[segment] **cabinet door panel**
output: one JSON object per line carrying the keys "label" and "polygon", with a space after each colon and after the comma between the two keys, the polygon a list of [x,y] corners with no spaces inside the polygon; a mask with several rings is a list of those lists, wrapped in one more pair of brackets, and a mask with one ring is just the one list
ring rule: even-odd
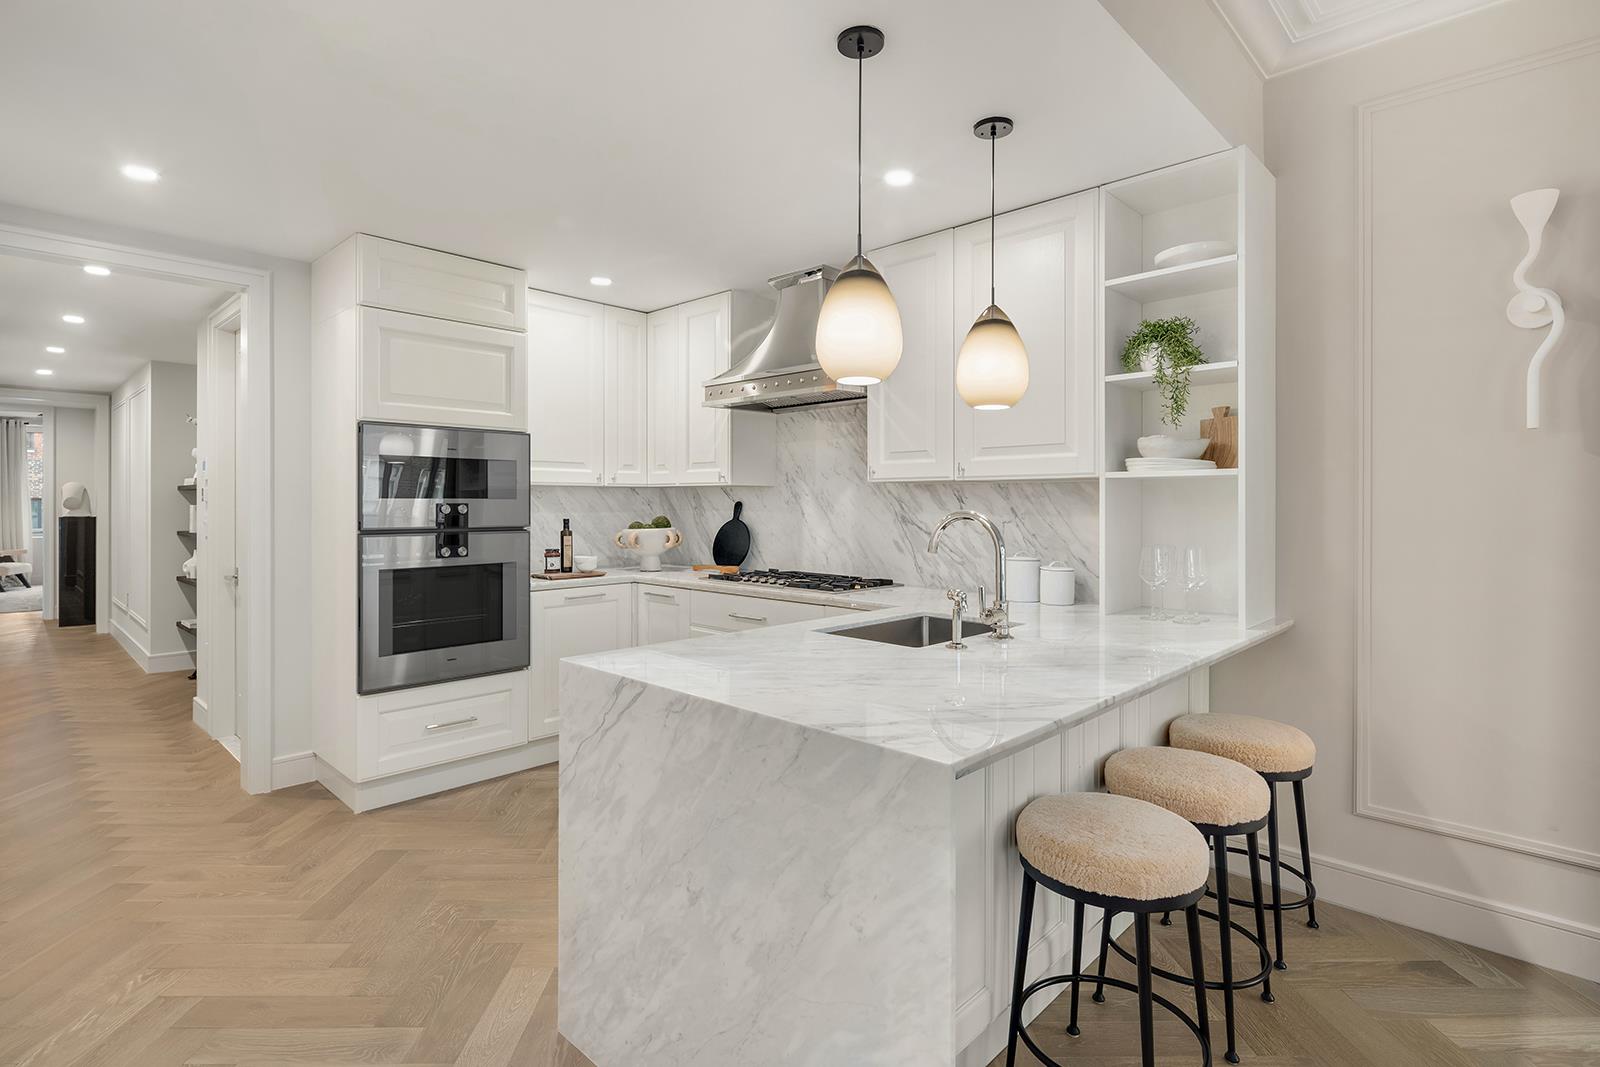
{"label": "cabinet door panel", "polygon": [[365,305],[519,331],[524,327],[525,274],[517,269],[365,235],[357,236],[358,302]]}
{"label": "cabinet door panel", "polygon": [[527,428],[526,338],[523,333],[363,307],[360,334],[360,418],[372,420],[519,430]]}
{"label": "cabinet door panel", "polygon": [[649,314],[647,318],[647,463],[646,480],[648,484],[675,484],[680,480],[685,460],[683,442],[687,397],[685,371],[682,358],[681,308],[673,307]]}
{"label": "cabinet door panel", "polygon": [[904,341],[902,360],[890,378],[868,390],[868,476],[873,480],[951,479],[954,475],[953,433],[953,376],[952,303],[954,232],[945,231],[872,252],[870,258],[887,280],[900,311]]}
{"label": "cabinet door panel", "polygon": [[[969,479],[1051,477],[1094,474],[1096,468],[1095,245],[1097,198],[1093,190],[1006,214],[997,219],[997,301],[1015,323],[1029,354],[1030,386],[1021,401],[1009,411],[975,412],[956,397],[954,434],[957,476]],[[953,336],[956,351],[974,319],[989,303],[991,247],[988,222],[964,226],[955,232],[955,288]]]}
{"label": "cabinet door panel", "polygon": [[713,484],[727,480],[730,451],[730,411],[705,407],[701,402],[703,382],[729,369],[729,344],[730,294],[722,293],[688,303],[681,308],[680,326],[685,414],[682,443],[684,459],[680,482],[687,484]]}
{"label": "cabinet door panel", "polygon": [[533,675],[530,698],[529,739],[534,740],[558,733],[560,721],[559,664],[562,658],[626,647],[632,644],[632,598],[624,585],[600,589],[540,592],[532,596],[531,629]]}
{"label": "cabinet door panel", "polygon": [[536,484],[602,484],[605,461],[605,310],[602,305],[530,290],[528,306],[530,481]]}
{"label": "cabinet door panel", "polygon": [[641,646],[683,639],[690,635],[689,592],[640,585],[637,592],[637,620],[635,645]]}
{"label": "cabinet door panel", "polygon": [[604,395],[605,471],[607,484],[626,485],[645,485],[647,442],[646,436],[647,414],[646,315],[636,312],[608,307],[604,311],[605,345],[604,374]]}

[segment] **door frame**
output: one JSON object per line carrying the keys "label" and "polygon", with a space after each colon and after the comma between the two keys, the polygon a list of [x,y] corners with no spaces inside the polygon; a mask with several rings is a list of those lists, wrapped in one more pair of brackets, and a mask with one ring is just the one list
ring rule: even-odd
{"label": "door frame", "polygon": [[[273,278],[270,270],[223,263],[195,257],[116,244],[0,223],[0,252],[79,264],[91,262],[147,276],[228,288],[246,294],[245,328],[248,350],[240,354],[236,380],[240,405],[246,413],[238,436],[258,444],[236,458],[236,502],[239,534],[240,590],[245,605],[241,620],[245,645],[247,698],[240,739],[241,786],[249,793],[265,793],[271,790],[273,731],[273,673],[275,658],[273,619]],[[104,455],[95,457],[110,485],[109,440]],[[97,631],[108,614],[108,610],[97,612]],[[109,400],[102,397],[106,412],[109,439]]]}
{"label": "door frame", "polygon": [[[204,550],[199,578],[197,604],[200,629],[197,647],[204,650],[204,665],[197,648],[197,668],[203,666],[195,699],[203,707],[206,732],[219,742],[230,736],[239,738],[238,678],[242,666],[238,659],[240,615],[236,611],[228,649],[215,641],[217,616],[229,597],[219,567],[212,558],[215,516],[211,513],[216,494],[213,464],[219,458],[218,431],[224,424],[234,425],[239,403],[239,368],[248,342],[248,295],[242,291],[233,293],[209,312],[201,324],[199,380],[204,384],[205,396],[197,401],[197,411],[203,413],[198,430],[199,458],[204,467],[200,494],[204,515],[202,520],[205,538],[196,545]],[[219,730],[217,720],[216,664],[220,655],[232,661],[229,673],[235,693],[228,695],[230,729]],[[239,560],[240,533],[238,519],[238,433],[233,432],[230,475],[234,514],[230,519],[234,560]],[[229,365],[227,395],[223,396],[218,387],[218,364],[225,357]],[[248,673],[245,675],[245,708],[249,707]]]}

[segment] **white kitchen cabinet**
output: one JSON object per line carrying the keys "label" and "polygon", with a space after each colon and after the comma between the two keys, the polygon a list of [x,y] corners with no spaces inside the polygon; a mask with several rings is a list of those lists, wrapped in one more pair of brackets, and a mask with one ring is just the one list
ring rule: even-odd
{"label": "white kitchen cabinet", "polygon": [[696,635],[735,632],[800,621],[825,618],[830,612],[822,606],[731,594],[723,594],[696,590],[692,592],[690,602],[691,632]]}
{"label": "white kitchen cabinet", "polygon": [[634,599],[629,585],[615,585],[567,590],[541,590],[531,594],[531,668],[528,727],[530,741],[558,733],[560,724],[559,665],[562,658],[632,646]]}
{"label": "white kitchen cabinet", "polygon": [[599,304],[534,290],[528,292],[528,331],[530,475],[531,484],[602,485],[605,467],[606,420],[604,416],[607,399],[605,379],[606,309]]}
{"label": "white kitchen cabinet", "polygon": [[691,628],[690,591],[642,585],[636,588],[636,645],[643,646],[683,639],[689,637]]}
{"label": "white kitchen cabinet", "polygon": [[324,284],[317,298],[327,310],[359,305],[505,329],[523,330],[526,295],[525,272],[510,267],[358,233],[319,259]]}
{"label": "white kitchen cabinet", "polygon": [[[1015,324],[1029,353],[1030,383],[1027,393],[1014,408],[997,412],[976,412],[955,398],[954,447],[957,478],[976,480],[1084,476],[1096,474],[1098,361],[1096,349],[1096,219],[1098,192],[1093,190],[1000,215],[996,221],[998,302]],[[990,303],[990,223],[983,220],[954,231],[954,290],[952,336],[956,351],[973,321]]]}
{"label": "white kitchen cabinet", "polygon": [[735,341],[739,340],[739,357],[761,339],[761,328],[771,317],[773,306],[749,294],[724,292],[651,313],[647,318],[648,412],[647,484],[684,485],[714,484],[767,485],[776,483],[776,423],[771,413],[708,408],[703,405],[703,383],[728,369],[734,357]]}
{"label": "white kitchen cabinet", "polygon": [[521,745],[528,741],[528,670],[519,670],[361,697],[358,706],[358,760],[361,782]]}
{"label": "white kitchen cabinet", "polygon": [[359,419],[514,430],[527,428],[528,410],[526,336],[521,332],[362,306],[359,312]]}
{"label": "white kitchen cabinet", "polygon": [[904,340],[902,360],[890,378],[868,390],[869,479],[876,481],[947,480],[955,476],[953,435],[954,413],[953,359],[958,339],[951,334],[954,266],[954,232],[946,230],[870,252],[870,258],[884,276],[899,306]]}
{"label": "white kitchen cabinet", "polygon": [[604,313],[604,461],[605,483],[615,485],[641,485],[646,483],[647,444],[647,369],[646,316],[642,313],[606,306]]}

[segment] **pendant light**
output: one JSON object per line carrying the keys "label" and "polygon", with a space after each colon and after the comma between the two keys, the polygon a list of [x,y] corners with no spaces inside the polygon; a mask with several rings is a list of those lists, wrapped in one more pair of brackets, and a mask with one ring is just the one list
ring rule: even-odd
{"label": "pendant light", "polygon": [[879,384],[893,372],[901,357],[903,341],[900,315],[890,289],[878,270],[864,257],[862,239],[862,109],[864,60],[877,54],[884,48],[884,34],[872,26],[856,26],[843,31],[836,40],[839,53],[858,62],[857,253],[830,287],[821,306],[815,338],[816,355],[823,370],[840,385],[861,386]]}
{"label": "pendant light", "polygon": [[995,235],[995,142],[1012,132],[1014,124],[1008,117],[990,117],[980,121],[973,126],[974,135],[991,143],[991,230],[990,263],[991,268],[990,305],[979,315],[963,341],[956,363],[956,386],[962,400],[977,411],[1007,410],[1020,401],[1029,386],[1029,367],[1026,349],[1013,323],[995,301],[995,265],[998,250]]}

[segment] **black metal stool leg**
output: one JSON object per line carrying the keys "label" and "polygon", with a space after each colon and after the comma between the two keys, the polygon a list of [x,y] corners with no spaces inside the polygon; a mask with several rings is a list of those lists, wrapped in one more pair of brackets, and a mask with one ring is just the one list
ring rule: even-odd
{"label": "black metal stool leg", "polygon": [[1006,1067],[1014,1067],[1017,1045],[1021,1024],[1023,1002],[1022,995],[1024,987],[1030,932],[1036,886],[1032,876],[1025,871],[1022,890],[1018,942],[1014,975],[1013,997],[1011,1008]]}
{"label": "black metal stool leg", "polygon": [[1224,1000],[1227,1046],[1225,1057],[1228,1062],[1236,1064],[1240,1061],[1235,1048],[1235,1030],[1231,944],[1230,887],[1227,862],[1228,852],[1225,838],[1219,838],[1218,846],[1215,850],[1219,925],[1219,936]]}
{"label": "black metal stool leg", "polygon": [[1151,949],[1149,923],[1150,917],[1146,912],[1135,913],[1136,949],[1138,959],[1137,974],[1142,1061],[1143,1067],[1155,1067],[1154,1043],[1152,1009]]}
{"label": "black metal stool leg", "polygon": [[1296,807],[1302,866],[1303,879],[1308,917],[1307,926],[1313,929],[1319,928],[1315,913],[1315,890],[1312,877],[1311,858],[1308,841],[1306,810],[1304,796],[1304,779],[1298,779],[1293,782],[1293,789]]}
{"label": "black metal stool leg", "polygon": [[1162,926],[1171,926],[1172,924],[1170,912],[1164,912],[1160,922]]}
{"label": "black metal stool leg", "polygon": [[1080,958],[1083,935],[1085,905],[1080,901],[1074,901],[1073,931],[1071,957],[1074,977],[1071,984],[1070,1022],[1065,1032],[1071,1036],[1077,1036],[1081,1033],[1078,1024],[1080,980],[1077,976],[1082,973]]}
{"label": "black metal stool leg", "polygon": [[1276,787],[1276,782],[1269,781],[1270,800],[1268,822],[1269,856],[1272,893],[1275,946],[1276,953],[1274,967],[1279,970],[1288,970],[1284,960],[1283,937],[1283,915],[1281,891],[1280,844]]}
{"label": "black metal stool leg", "polygon": [[[1102,931],[1100,955],[1098,960],[1097,979],[1104,980],[1107,962],[1110,951],[1110,926],[1116,913],[1107,909],[1102,915]],[[1104,1003],[1103,981],[1097,981],[1096,988],[1091,998],[1095,1003]]]}
{"label": "black metal stool leg", "polygon": [[[1263,895],[1259,856],[1258,833],[1253,832],[1246,835],[1247,846],[1250,854],[1252,891],[1253,896],[1257,936],[1263,955],[1267,955]],[[1271,990],[1271,968],[1269,959],[1263,973],[1263,990],[1260,998],[1267,1003],[1275,1002],[1275,998]]]}
{"label": "black metal stool leg", "polygon": [[1196,1016],[1198,1022],[1203,1048],[1208,1059],[1210,1047],[1210,1033],[1199,922],[1199,912],[1198,905],[1191,905],[1185,912],[1191,959],[1191,971],[1195,984]]}

